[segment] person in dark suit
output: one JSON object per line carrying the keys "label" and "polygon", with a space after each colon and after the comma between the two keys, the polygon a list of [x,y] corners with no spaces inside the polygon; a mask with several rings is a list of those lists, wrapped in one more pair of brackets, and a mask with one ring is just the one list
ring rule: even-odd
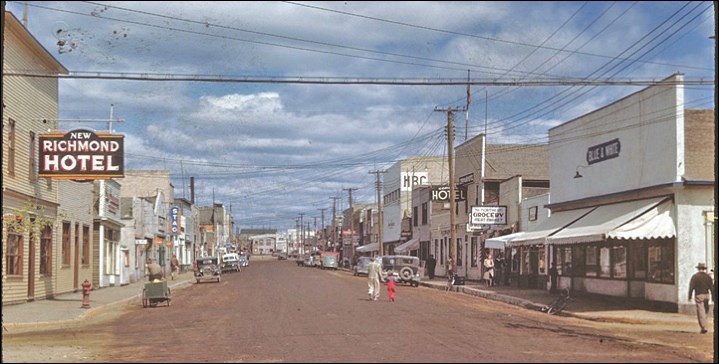
{"label": "person in dark suit", "polygon": [[695,268],[699,271],[693,275],[690,281],[688,299],[691,301],[693,294],[695,302],[698,322],[700,326],[700,333],[705,334],[708,330],[707,316],[709,309],[709,304],[710,300],[709,293],[711,293],[711,299],[716,300],[716,292],[712,277],[706,273],[707,266],[703,263],[699,263]]}
{"label": "person in dark suit", "polygon": [[428,259],[427,260],[427,267],[429,279],[434,279],[435,275],[436,261],[433,255],[430,255]]}

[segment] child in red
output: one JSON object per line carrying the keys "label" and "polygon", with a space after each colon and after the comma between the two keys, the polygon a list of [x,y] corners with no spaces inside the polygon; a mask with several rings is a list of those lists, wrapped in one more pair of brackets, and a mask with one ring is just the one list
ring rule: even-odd
{"label": "child in red", "polygon": [[394,296],[395,298],[396,282],[395,278],[392,271],[391,273],[391,270],[388,274],[387,281],[387,289],[388,295],[390,302],[394,302],[395,301]]}

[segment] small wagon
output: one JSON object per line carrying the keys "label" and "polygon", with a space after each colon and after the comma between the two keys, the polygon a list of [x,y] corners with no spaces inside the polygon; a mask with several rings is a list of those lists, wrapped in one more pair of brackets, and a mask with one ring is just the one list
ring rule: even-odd
{"label": "small wagon", "polygon": [[166,280],[155,282],[146,282],[142,292],[142,303],[143,307],[154,306],[161,302],[166,302],[167,306],[170,306],[171,294]]}

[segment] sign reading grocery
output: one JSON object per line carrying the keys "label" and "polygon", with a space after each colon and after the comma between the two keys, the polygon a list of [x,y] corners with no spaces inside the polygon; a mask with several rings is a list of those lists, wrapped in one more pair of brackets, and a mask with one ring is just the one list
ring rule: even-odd
{"label": "sign reading grocery", "polygon": [[105,133],[96,133],[89,130],[79,129],[64,133],[60,132],[39,135],[39,167],[38,176],[56,179],[91,180],[119,178],[124,177],[124,135]]}
{"label": "sign reading grocery", "polygon": [[471,224],[474,225],[484,224],[489,225],[507,225],[507,206],[476,206],[472,207],[471,218]]}

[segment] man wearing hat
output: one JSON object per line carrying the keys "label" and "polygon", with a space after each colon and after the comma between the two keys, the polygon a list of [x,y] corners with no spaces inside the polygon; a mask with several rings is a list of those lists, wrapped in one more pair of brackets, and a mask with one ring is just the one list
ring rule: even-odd
{"label": "man wearing hat", "polygon": [[699,271],[693,275],[690,281],[689,288],[689,301],[691,301],[693,293],[695,301],[698,321],[701,329],[699,333],[703,334],[707,333],[707,314],[709,310],[709,292],[711,292],[712,299],[716,301],[716,293],[713,281],[710,275],[706,273],[707,266],[703,263],[699,263],[695,268]]}

